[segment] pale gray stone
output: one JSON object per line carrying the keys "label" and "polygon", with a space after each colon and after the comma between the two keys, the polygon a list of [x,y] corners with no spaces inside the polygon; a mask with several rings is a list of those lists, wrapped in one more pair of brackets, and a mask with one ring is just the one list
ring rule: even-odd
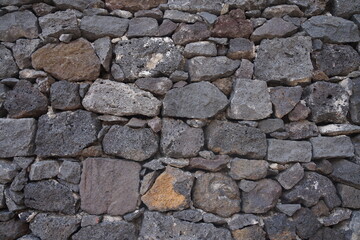
{"label": "pale gray stone", "polygon": [[330,158],[340,158],[353,157],[354,155],[354,147],[352,143],[350,138],[346,136],[336,136],[334,137],[315,137],[310,139],[311,145],[312,143],[313,153],[313,159]]}
{"label": "pale gray stone", "polygon": [[59,169],[58,178],[74,184],[78,184],[80,182],[81,168],[80,164],[76,162],[68,161],[63,161]]}
{"label": "pale gray stone", "polygon": [[135,81],[135,85],[139,87],[140,89],[151,92],[152,93],[158,95],[163,95],[167,93],[172,87],[173,85],[171,80],[167,78],[163,77],[161,78],[139,78],[139,79]]}
{"label": "pale gray stone", "polygon": [[260,223],[260,217],[257,216],[252,214],[234,214],[227,222],[230,229],[231,230],[242,229],[247,226],[255,225]]}
{"label": "pale gray stone", "polygon": [[201,17],[197,15],[184,12],[176,10],[165,10],[163,18],[165,19],[169,19],[175,22],[179,22],[194,23],[198,21],[201,21],[202,19]]}
{"label": "pale gray stone", "polygon": [[[31,54],[39,47],[41,42],[40,39],[18,39],[15,44],[12,48],[14,58],[19,68],[22,69],[28,68],[32,66],[31,63]],[[9,65],[6,66],[9,67]]]}
{"label": "pale gray stone", "polygon": [[98,6],[99,7],[104,7],[104,3],[100,0],[58,0],[53,0],[54,4],[60,9],[65,10],[70,8],[71,9],[76,9],[80,11],[82,11],[86,9],[86,8]]}
{"label": "pale gray stone", "polygon": [[258,128],[262,130],[266,134],[275,132],[280,131],[284,131],[285,127],[284,125],[284,121],[282,119],[274,118],[271,118],[263,120],[258,123]]}
{"label": "pale gray stone", "polygon": [[267,8],[263,11],[262,16],[263,17],[270,19],[279,18],[283,17],[287,15],[291,17],[301,17],[305,14],[299,9],[299,7],[295,5],[279,5],[275,6],[272,6]]}
{"label": "pale gray stone", "polygon": [[10,182],[15,178],[18,173],[18,166],[14,163],[10,161],[4,160],[0,160],[0,182],[1,184],[5,184]]}
{"label": "pale gray stone", "polygon": [[292,216],[295,212],[301,208],[301,205],[299,204],[277,204],[276,206],[277,210],[278,210],[285,214],[289,216]]}
{"label": "pale gray stone", "polygon": [[280,163],[301,162],[310,162],[312,157],[312,147],[310,142],[306,141],[294,141],[284,140],[272,139],[268,139],[268,145],[267,160],[274,162]]}
{"label": "pale gray stone", "polygon": [[342,135],[348,135],[353,134],[360,133],[360,126],[349,124],[330,124],[328,125],[320,126],[318,127],[319,131],[320,134],[325,135],[333,136]]}
{"label": "pale gray stone", "polygon": [[269,20],[266,22],[261,26],[255,29],[251,36],[251,40],[255,42],[259,42],[263,39],[270,39],[277,38],[286,37],[290,36],[296,32],[298,28],[293,24],[282,19],[283,18],[276,17]]}

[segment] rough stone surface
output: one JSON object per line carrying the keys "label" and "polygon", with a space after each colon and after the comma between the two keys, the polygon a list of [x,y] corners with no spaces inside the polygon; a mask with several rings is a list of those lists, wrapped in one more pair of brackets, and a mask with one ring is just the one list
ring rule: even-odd
{"label": "rough stone surface", "polygon": [[286,37],[290,36],[296,32],[297,31],[297,27],[293,24],[284,20],[281,18],[272,18],[272,19],[268,21],[254,31],[251,36],[251,40],[256,41],[254,42],[259,42],[263,39],[272,39],[278,37]]}
{"label": "rough stone surface", "polygon": [[146,0],[134,1],[136,2],[129,0],[106,0],[105,3],[107,8],[112,9],[110,10],[119,9],[123,9],[125,10],[134,12],[140,10],[145,10],[149,9],[154,8],[163,3],[166,3],[166,0]]}
{"label": "rough stone surface", "polygon": [[0,238],[6,240],[10,240],[17,239],[26,234],[29,230],[28,224],[23,222],[18,219],[13,218],[13,219],[4,222],[0,222]]}
{"label": "rough stone surface", "polygon": [[42,161],[36,162],[31,165],[30,173],[29,174],[29,178],[31,181],[35,181],[40,180],[52,178],[56,176],[58,174],[59,170],[59,165],[57,161],[51,160],[46,160]]}
{"label": "rough stone surface", "polygon": [[333,167],[334,169],[330,176],[336,181],[342,183],[352,186],[358,189],[360,189],[360,177],[358,173],[360,169],[360,165],[354,163],[347,160],[338,160],[331,162],[333,163]]}
{"label": "rough stone surface", "polygon": [[52,107],[56,109],[65,110],[72,110],[81,108],[81,100],[79,92],[79,89],[80,85],[66,81],[59,81],[51,85],[50,92],[50,99]]}
{"label": "rough stone surface", "polygon": [[284,131],[284,122],[282,119],[274,118],[269,118],[264,120],[263,120],[259,122],[257,127],[265,133],[268,134],[268,133],[272,133],[278,131]]}
{"label": "rough stone surface", "polygon": [[136,86],[143,90],[148,91],[154,94],[159,95],[163,95],[167,93],[172,87],[173,85],[171,80],[163,77],[164,78],[141,78],[135,81]]}
{"label": "rough stone surface", "polygon": [[312,110],[308,107],[306,105],[305,101],[302,101],[295,105],[295,106],[288,115],[290,121],[297,121],[306,119],[309,115],[311,111]]}
{"label": "rough stone surface", "polygon": [[229,44],[229,49],[226,56],[232,59],[247,59],[251,60],[251,59],[255,58],[255,47],[254,43],[247,39],[243,38],[236,38],[234,39],[230,39]]}
{"label": "rough stone surface", "polygon": [[360,133],[360,127],[356,125],[348,124],[328,124],[330,125],[320,126],[318,127],[319,133],[323,135],[333,136],[342,135],[348,135],[353,134]]}
{"label": "rough stone surface", "polygon": [[68,11],[60,11],[52,14],[48,14],[44,16],[39,18],[39,24],[42,30],[42,36],[45,38],[51,37],[58,38],[63,34],[72,34],[74,38],[78,38],[81,35],[77,20],[75,13]]}
{"label": "rough stone surface", "polygon": [[251,21],[246,19],[245,20],[244,12],[240,9],[236,9],[238,10],[232,10],[229,14],[218,17],[211,30],[211,37],[230,38],[249,38],[253,31],[253,25]]}
{"label": "rough stone surface", "polygon": [[97,55],[99,58],[101,64],[106,71],[109,72],[110,68],[110,64],[112,59],[112,54],[113,48],[112,46],[110,37],[102,37],[104,38],[100,38],[93,42],[93,46]]}
{"label": "rough stone surface", "polygon": [[356,124],[360,124],[360,94],[360,77],[353,79],[352,82],[353,83],[352,90],[353,93],[351,97],[350,98],[350,110],[351,120]]}
{"label": "rough stone surface", "polygon": [[181,23],[174,34],[173,34],[172,38],[175,44],[180,45],[185,45],[192,42],[195,42],[204,40],[210,37],[210,32],[207,25],[204,23],[198,22],[193,24],[189,24]]}
{"label": "rough stone surface", "polygon": [[4,160],[0,160],[0,168],[1,166],[0,173],[0,182],[1,184],[5,184],[11,182],[18,173],[17,165],[13,163],[10,161]]}
{"label": "rough stone surface", "polygon": [[281,118],[293,110],[300,100],[302,93],[302,88],[298,86],[296,87],[278,87],[270,88],[270,95],[271,101],[274,106],[275,110],[275,115],[277,118]]}
{"label": "rough stone surface", "polygon": [[187,44],[185,47],[183,55],[187,58],[190,58],[198,56],[212,57],[217,55],[217,49],[215,43],[214,43],[207,41],[199,41],[201,42],[196,42]]}
{"label": "rough stone surface", "polygon": [[303,239],[306,239],[314,235],[321,226],[321,224],[311,210],[307,208],[302,208],[298,211],[297,211],[293,217],[294,221],[296,225],[296,231],[297,235]]}
{"label": "rough stone surface", "polygon": [[315,137],[310,139],[313,149],[313,159],[330,158],[338,158],[353,157],[354,155],[354,147],[352,143],[350,138],[346,136],[338,136],[334,137]]}
{"label": "rough stone surface", "polygon": [[137,207],[139,202],[139,195],[138,191],[140,182],[139,173],[141,168],[138,163],[130,162],[123,160],[99,158],[89,158],[84,161],[80,185],[81,209],[91,214],[99,214],[122,215],[126,213],[134,211]]}
{"label": "rough stone surface", "polygon": [[337,190],[339,194],[342,201],[342,207],[344,207],[354,209],[359,209],[360,207],[360,189],[357,189],[353,187],[343,184],[337,184]]}
{"label": "rough stone surface", "polygon": [[81,167],[79,163],[70,161],[63,161],[59,169],[58,178],[59,178],[66,181],[70,183],[77,184],[80,182],[81,171]]}
{"label": "rough stone surface", "polygon": [[295,225],[293,221],[291,221],[287,218],[285,214],[276,214],[264,219],[265,227],[265,229],[268,235],[270,240],[287,240],[291,239],[292,240],[296,239],[295,229]]}
{"label": "rough stone surface", "polygon": [[13,77],[17,74],[18,70],[18,68],[10,50],[5,47],[6,46],[0,45],[0,79],[6,78]]}
{"label": "rough stone surface", "polygon": [[254,225],[259,223],[260,219],[258,216],[251,214],[234,214],[231,218],[227,218],[229,219],[227,222],[229,226],[230,230],[234,230],[243,228],[247,226]]}
{"label": "rough stone surface", "polygon": [[[32,66],[31,63],[31,55],[39,46],[41,41],[38,39],[18,39],[15,44],[12,48],[14,58],[16,62],[16,63],[20,69],[28,68]],[[12,65],[10,64],[6,64],[8,67]]]}
{"label": "rough stone surface", "polygon": [[201,169],[209,171],[213,171],[215,172],[220,170],[226,167],[227,164],[229,163],[230,159],[227,155],[218,155],[213,158],[214,159],[198,158],[200,157],[195,158],[191,158],[189,163],[189,167],[195,169]]}
{"label": "rough stone surface", "polygon": [[129,21],[129,28],[126,36],[130,38],[137,37],[156,36],[158,32],[158,23],[156,19],[152,18],[144,17],[140,17],[142,18],[134,18]]}
{"label": "rough stone surface", "polygon": [[312,153],[311,151],[312,147],[310,143],[306,141],[294,141],[284,140],[272,139],[268,139],[268,145],[267,160],[274,162],[280,163],[299,162],[310,162],[312,157]]}
{"label": "rough stone surface", "polygon": [[295,212],[301,208],[301,205],[299,204],[277,204],[276,207],[277,209],[283,213],[284,213],[289,216],[292,216]]}
{"label": "rough stone surface", "polygon": [[269,18],[275,19],[273,18],[279,18],[283,17],[287,15],[291,17],[301,17],[304,15],[302,11],[300,10],[298,6],[294,5],[279,5],[275,6],[272,6],[265,9],[262,14],[262,17]]}
{"label": "rough stone surface", "polygon": [[244,179],[255,180],[261,179],[266,177],[268,168],[268,164],[267,161],[261,160],[252,160],[240,159],[236,158],[230,161],[230,170],[229,174],[233,179],[238,180]]}
{"label": "rough stone surface", "polygon": [[338,224],[338,223],[343,221],[349,219],[352,213],[352,211],[348,209],[340,208],[336,208],[331,212],[329,216],[326,216],[319,218],[319,221],[325,226],[332,226]]}
{"label": "rough stone surface", "polygon": [[278,182],[282,185],[283,188],[288,190],[292,188],[303,178],[304,174],[304,170],[302,166],[298,163],[297,163],[292,166],[279,174],[278,174],[276,178]]}
{"label": "rough stone surface", "polygon": [[285,125],[285,129],[289,134],[289,138],[293,140],[307,139],[307,138],[319,136],[317,135],[319,134],[318,129],[315,123],[307,121],[308,120],[304,120],[302,121],[292,122],[288,124]]}
{"label": "rough stone surface", "polygon": [[360,4],[358,1],[354,0],[347,1],[345,0],[334,0],[333,3],[332,11],[335,16],[346,18],[350,18],[352,15],[356,14],[360,14]]}
{"label": "rough stone surface", "polygon": [[266,234],[264,230],[259,226],[255,225],[255,226],[246,227],[242,229],[236,230],[232,232],[232,235],[235,240],[240,240],[244,239],[251,240],[263,240],[267,239],[265,237]]}
{"label": "rough stone surface", "polygon": [[319,14],[323,13],[329,1],[330,0],[289,0],[288,2],[292,4],[295,4],[302,8],[306,10],[304,12],[306,16],[320,15]]}

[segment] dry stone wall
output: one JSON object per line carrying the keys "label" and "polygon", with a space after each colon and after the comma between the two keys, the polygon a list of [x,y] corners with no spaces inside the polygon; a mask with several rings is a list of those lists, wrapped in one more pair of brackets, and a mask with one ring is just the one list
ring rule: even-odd
{"label": "dry stone wall", "polygon": [[136,240],[360,240],[360,0],[59,0],[0,0],[0,240]]}

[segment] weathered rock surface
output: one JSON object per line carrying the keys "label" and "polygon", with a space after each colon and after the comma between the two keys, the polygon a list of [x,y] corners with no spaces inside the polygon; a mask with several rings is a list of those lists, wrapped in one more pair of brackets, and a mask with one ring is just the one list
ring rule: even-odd
{"label": "weathered rock surface", "polygon": [[42,30],[42,31],[41,35],[45,38],[51,37],[58,38],[59,38],[61,34],[72,34],[73,38],[77,38],[80,37],[81,33],[80,31],[75,13],[68,11],[60,11],[52,14],[48,14],[44,16],[39,18],[39,24]]}
{"label": "weathered rock surface", "polygon": [[360,207],[360,189],[357,189],[353,187],[343,184],[337,184],[337,190],[339,194],[342,201],[342,207],[344,207],[354,209],[359,209]]}
{"label": "weathered rock surface", "polygon": [[267,160],[274,162],[280,163],[299,162],[310,162],[312,157],[312,147],[310,143],[306,141],[293,141],[285,140],[271,139],[267,139],[268,143]]}
{"label": "weathered rock surface", "polygon": [[294,109],[294,108],[300,100],[302,93],[302,88],[298,86],[296,87],[278,87],[270,88],[270,95],[271,101],[274,106],[275,110],[275,115],[277,118],[281,118],[287,114],[292,110]]}
{"label": "weathered rock surface", "polygon": [[18,71],[18,68],[10,50],[5,47],[6,46],[0,45],[0,79],[12,77],[16,76]]}
{"label": "weathered rock surface", "polygon": [[263,120],[259,122],[257,127],[265,133],[267,133],[266,134],[275,132],[280,131],[278,132],[284,131],[284,122],[282,119],[276,118],[270,118]]}
{"label": "weathered rock surface", "polygon": [[226,155],[217,155],[212,159],[198,158],[200,157],[195,158],[191,158],[189,163],[189,167],[195,169],[201,169],[209,171],[213,171],[215,172],[220,170],[226,167],[227,164],[229,163],[230,159],[231,158]]}
{"label": "weathered rock surface", "polygon": [[352,214],[352,211],[348,209],[342,208],[335,208],[330,214],[329,216],[326,216],[319,218],[319,221],[325,226],[332,226],[338,224],[338,223],[343,221],[349,219]]}
{"label": "weathered rock surface", "polygon": [[66,181],[70,183],[77,184],[80,182],[81,171],[81,167],[79,163],[70,161],[63,161],[59,169],[58,178]]}
{"label": "weathered rock surface", "polygon": [[279,18],[283,17],[286,15],[290,16],[291,17],[301,17],[304,15],[302,11],[300,10],[298,6],[294,5],[279,5],[275,6],[267,7],[263,12],[261,16],[270,19]]}
{"label": "weathered rock surface", "polygon": [[192,58],[198,56],[212,57],[217,55],[217,49],[215,43],[214,43],[207,41],[199,41],[201,42],[196,42],[187,44],[185,47],[183,55],[187,58]]}
{"label": "weathered rock surface", "polygon": [[238,180],[244,179],[255,180],[261,179],[266,177],[268,168],[268,164],[267,161],[261,160],[249,160],[236,158],[230,161],[230,170],[229,174],[233,179]]}
{"label": "weathered rock surface", "polygon": [[95,16],[85,16],[81,21],[80,27],[82,36],[89,40],[93,41],[99,38],[106,37],[112,37],[110,38],[120,37],[124,35],[127,29],[129,24],[129,20],[121,18],[109,16],[99,16],[93,15]]}
{"label": "weathered rock surface", "polygon": [[170,9],[174,9],[183,11],[194,12],[209,12],[215,14],[219,14],[222,8],[222,6],[223,0],[216,0],[209,2],[205,0],[168,0],[168,4]]}
{"label": "weathered rock surface", "polygon": [[276,178],[283,188],[288,190],[292,188],[303,178],[304,174],[304,170],[302,166],[298,163],[297,163],[292,166],[279,174],[278,174]]}
{"label": "weathered rock surface", "polygon": [[52,107],[56,109],[65,110],[72,110],[82,108],[80,95],[79,93],[79,89],[80,85],[71,82],[65,81],[60,81],[52,84],[50,90],[50,99]]}
{"label": "weathered rock surface", "polygon": [[172,38],[175,44],[180,45],[185,45],[192,42],[195,42],[204,40],[210,37],[210,32],[207,25],[206,24],[201,22],[198,22],[193,24],[189,24],[181,23],[174,34],[173,34]]}
{"label": "weathered rock surface", "polygon": [[288,116],[290,121],[295,121],[304,120],[308,117],[311,112],[311,110],[310,108],[306,106],[306,104],[304,100],[302,100],[302,101],[295,105],[295,107],[291,111]]}
{"label": "weathered rock surface", "polygon": [[57,44],[48,44],[34,52],[32,56],[32,64],[35,69],[42,69],[50,74],[54,77],[60,80],[77,81],[87,80],[91,81],[96,79],[100,73],[100,61],[91,45],[87,40],[81,38],[67,44],[63,43]]}
{"label": "weathered rock surface", "polygon": [[254,225],[258,224],[260,220],[261,219],[257,216],[252,214],[234,214],[232,217],[227,219],[227,222],[229,226],[230,230],[242,229],[243,228],[247,226]]}
{"label": "weathered rock surface", "polygon": [[285,214],[276,214],[271,216],[264,219],[265,227],[265,229],[268,235],[270,240],[295,240],[296,238],[295,230],[295,226],[294,222],[289,220],[286,216]]}
{"label": "weathered rock surface", "polygon": [[310,139],[313,149],[313,159],[330,158],[340,158],[353,157],[354,155],[354,147],[352,143],[350,138],[346,136],[337,136],[335,137],[315,137]]}
{"label": "weathered rock surface", "polygon": [[1,184],[5,184],[11,182],[18,173],[18,166],[10,161],[4,160],[0,160],[0,168],[1,166],[0,173],[0,182]]}
{"label": "weathered rock surface", "polygon": [[136,86],[143,90],[148,91],[154,94],[159,95],[164,95],[171,89],[173,85],[171,80],[167,78],[163,77],[164,78],[141,78],[135,81]]}
{"label": "weathered rock surface", "polygon": [[52,178],[56,176],[58,176],[57,175],[59,171],[59,165],[57,161],[51,160],[46,160],[42,161],[36,162],[31,165],[30,173],[29,174],[29,178],[31,181],[35,181],[39,180]]}
{"label": "weathered rock surface", "polygon": [[146,0],[134,1],[136,2],[129,0],[107,0],[105,1],[106,7],[107,7],[112,10],[117,9],[122,9],[134,12],[141,10],[145,10],[153,8],[155,8],[159,5],[163,3],[166,3],[166,0]]}
{"label": "weathered rock surface", "polygon": [[131,38],[136,37],[156,36],[158,33],[158,23],[156,19],[147,17],[142,17],[138,18],[134,18],[130,20],[129,24],[129,28],[127,32],[127,37]]}
{"label": "weathered rock surface", "polygon": [[92,44],[92,45],[94,48],[96,53],[99,58],[101,64],[106,71],[109,71],[110,69],[110,65],[112,58],[112,54],[113,48],[112,46],[110,37],[105,37],[95,40]]}
{"label": "weathered rock surface", "polygon": [[28,224],[21,221],[18,219],[14,218],[12,219],[4,222],[0,222],[0,238],[6,240],[18,239],[19,238],[27,233],[28,233],[29,229]]}
{"label": "weathered rock surface", "polygon": [[203,217],[201,216],[203,215],[201,211],[193,209],[187,209],[189,210],[184,210],[176,212],[172,215],[176,218],[187,221],[192,222],[197,222],[201,221]]}
{"label": "weathered rock surface", "polygon": [[360,77],[352,79],[352,89],[353,93],[351,97],[350,98],[350,110],[351,120],[356,124],[360,124],[360,83]]}
{"label": "weathered rock surface", "polygon": [[66,0],[53,0],[54,3],[59,9],[66,10],[70,8],[71,9],[75,9],[81,11],[91,7],[92,8],[97,6],[98,7],[102,7],[104,6],[102,1],[98,0],[76,0],[72,1]]}
{"label": "weathered rock surface", "polygon": [[254,43],[247,39],[243,38],[236,38],[234,39],[230,39],[229,44],[229,49],[226,56],[232,59],[247,59],[251,60],[251,59],[255,58],[255,47]]}
{"label": "weathered rock surface", "polygon": [[[31,55],[39,46],[41,42],[39,39],[18,39],[15,44],[12,48],[14,58],[16,62],[16,63],[20,69],[29,68],[32,66],[31,63]],[[7,68],[8,68],[12,65],[10,64],[6,64]]]}
{"label": "weathered rock surface", "polygon": [[289,138],[293,140],[308,139],[306,138],[314,137],[318,136],[319,132],[318,133],[318,129],[315,123],[307,121],[308,120],[301,120],[303,121],[292,122],[288,124],[285,125],[285,129],[289,134]]}
{"label": "weathered rock surface", "polygon": [[317,15],[321,14],[325,9],[329,1],[330,0],[289,0],[288,2],[292,4],[295,4],[302,8],[306,10],[304,12],[306,16],[310,16]]}
{"label": "weathered rock surface", "polygon": [[242,229],[236,230],[232,232],[232,235],[235,240],[240,240],[244,239],[251,240],[263,240],[267,239],[265,237],[266,234],[264,230],[259,226],[255,225],[255,226],[246,227]]}
{"label": "weathered rock surface", "polygon": [[263,39],[272,39],[278,37],[286,37],[290,36],[296,32],[297,31],[297,27],[293,24],[284,20],[281,18],[275,17],[277,18],[273,18],[265,23],[254,31],[251,36],[251,40],[256,42],[260,42]]}
{"label": "weathered rock surface", "polygon": [[337,0],[333,1],[332,11],[335,16],[346,18],[350,18],[352,15],[356,14],[360,14],[360,4],[358,1],[354,0],[347,1],[345,0]]}
{"label": "weathered rock surface", "polygon": [[211,36],[215,37],[226,38],[249,38],[253,31],[253,25],[251,21],[246,19],[243,10],[239,9],[235,9],[237,10],[232,10],[229,14],[218,17],[211,30]]}
{"label": "weathered rock surface", "polygon": [[293,218],[296,225],[296,231],[297,235],[301,237],[302,239],[306,239],[314,235],[321,226],[321,224],[311,210],[307,208],[302,208],[294,214]]}
{"label": "weathered rock surface", "polygon": [[331,178],[338,182],[346,184],[354,187],[358,189],[360,189],[360,177],[358,173],[360,169],[360,165],[357,164],[343,159],[344,160],[340,160],[332,161],[334,170],[333,171],[330,176],[331,176]]}

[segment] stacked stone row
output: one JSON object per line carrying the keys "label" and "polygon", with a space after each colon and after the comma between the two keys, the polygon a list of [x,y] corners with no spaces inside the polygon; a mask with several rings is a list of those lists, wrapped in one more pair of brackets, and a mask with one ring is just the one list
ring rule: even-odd
{"label": "stacked stone row", "polygon": [[296,240],[357,240],[360,236],[360,2],[343,0],[137,0],[0,0],[0,239],[43,240],[131,239]]}

